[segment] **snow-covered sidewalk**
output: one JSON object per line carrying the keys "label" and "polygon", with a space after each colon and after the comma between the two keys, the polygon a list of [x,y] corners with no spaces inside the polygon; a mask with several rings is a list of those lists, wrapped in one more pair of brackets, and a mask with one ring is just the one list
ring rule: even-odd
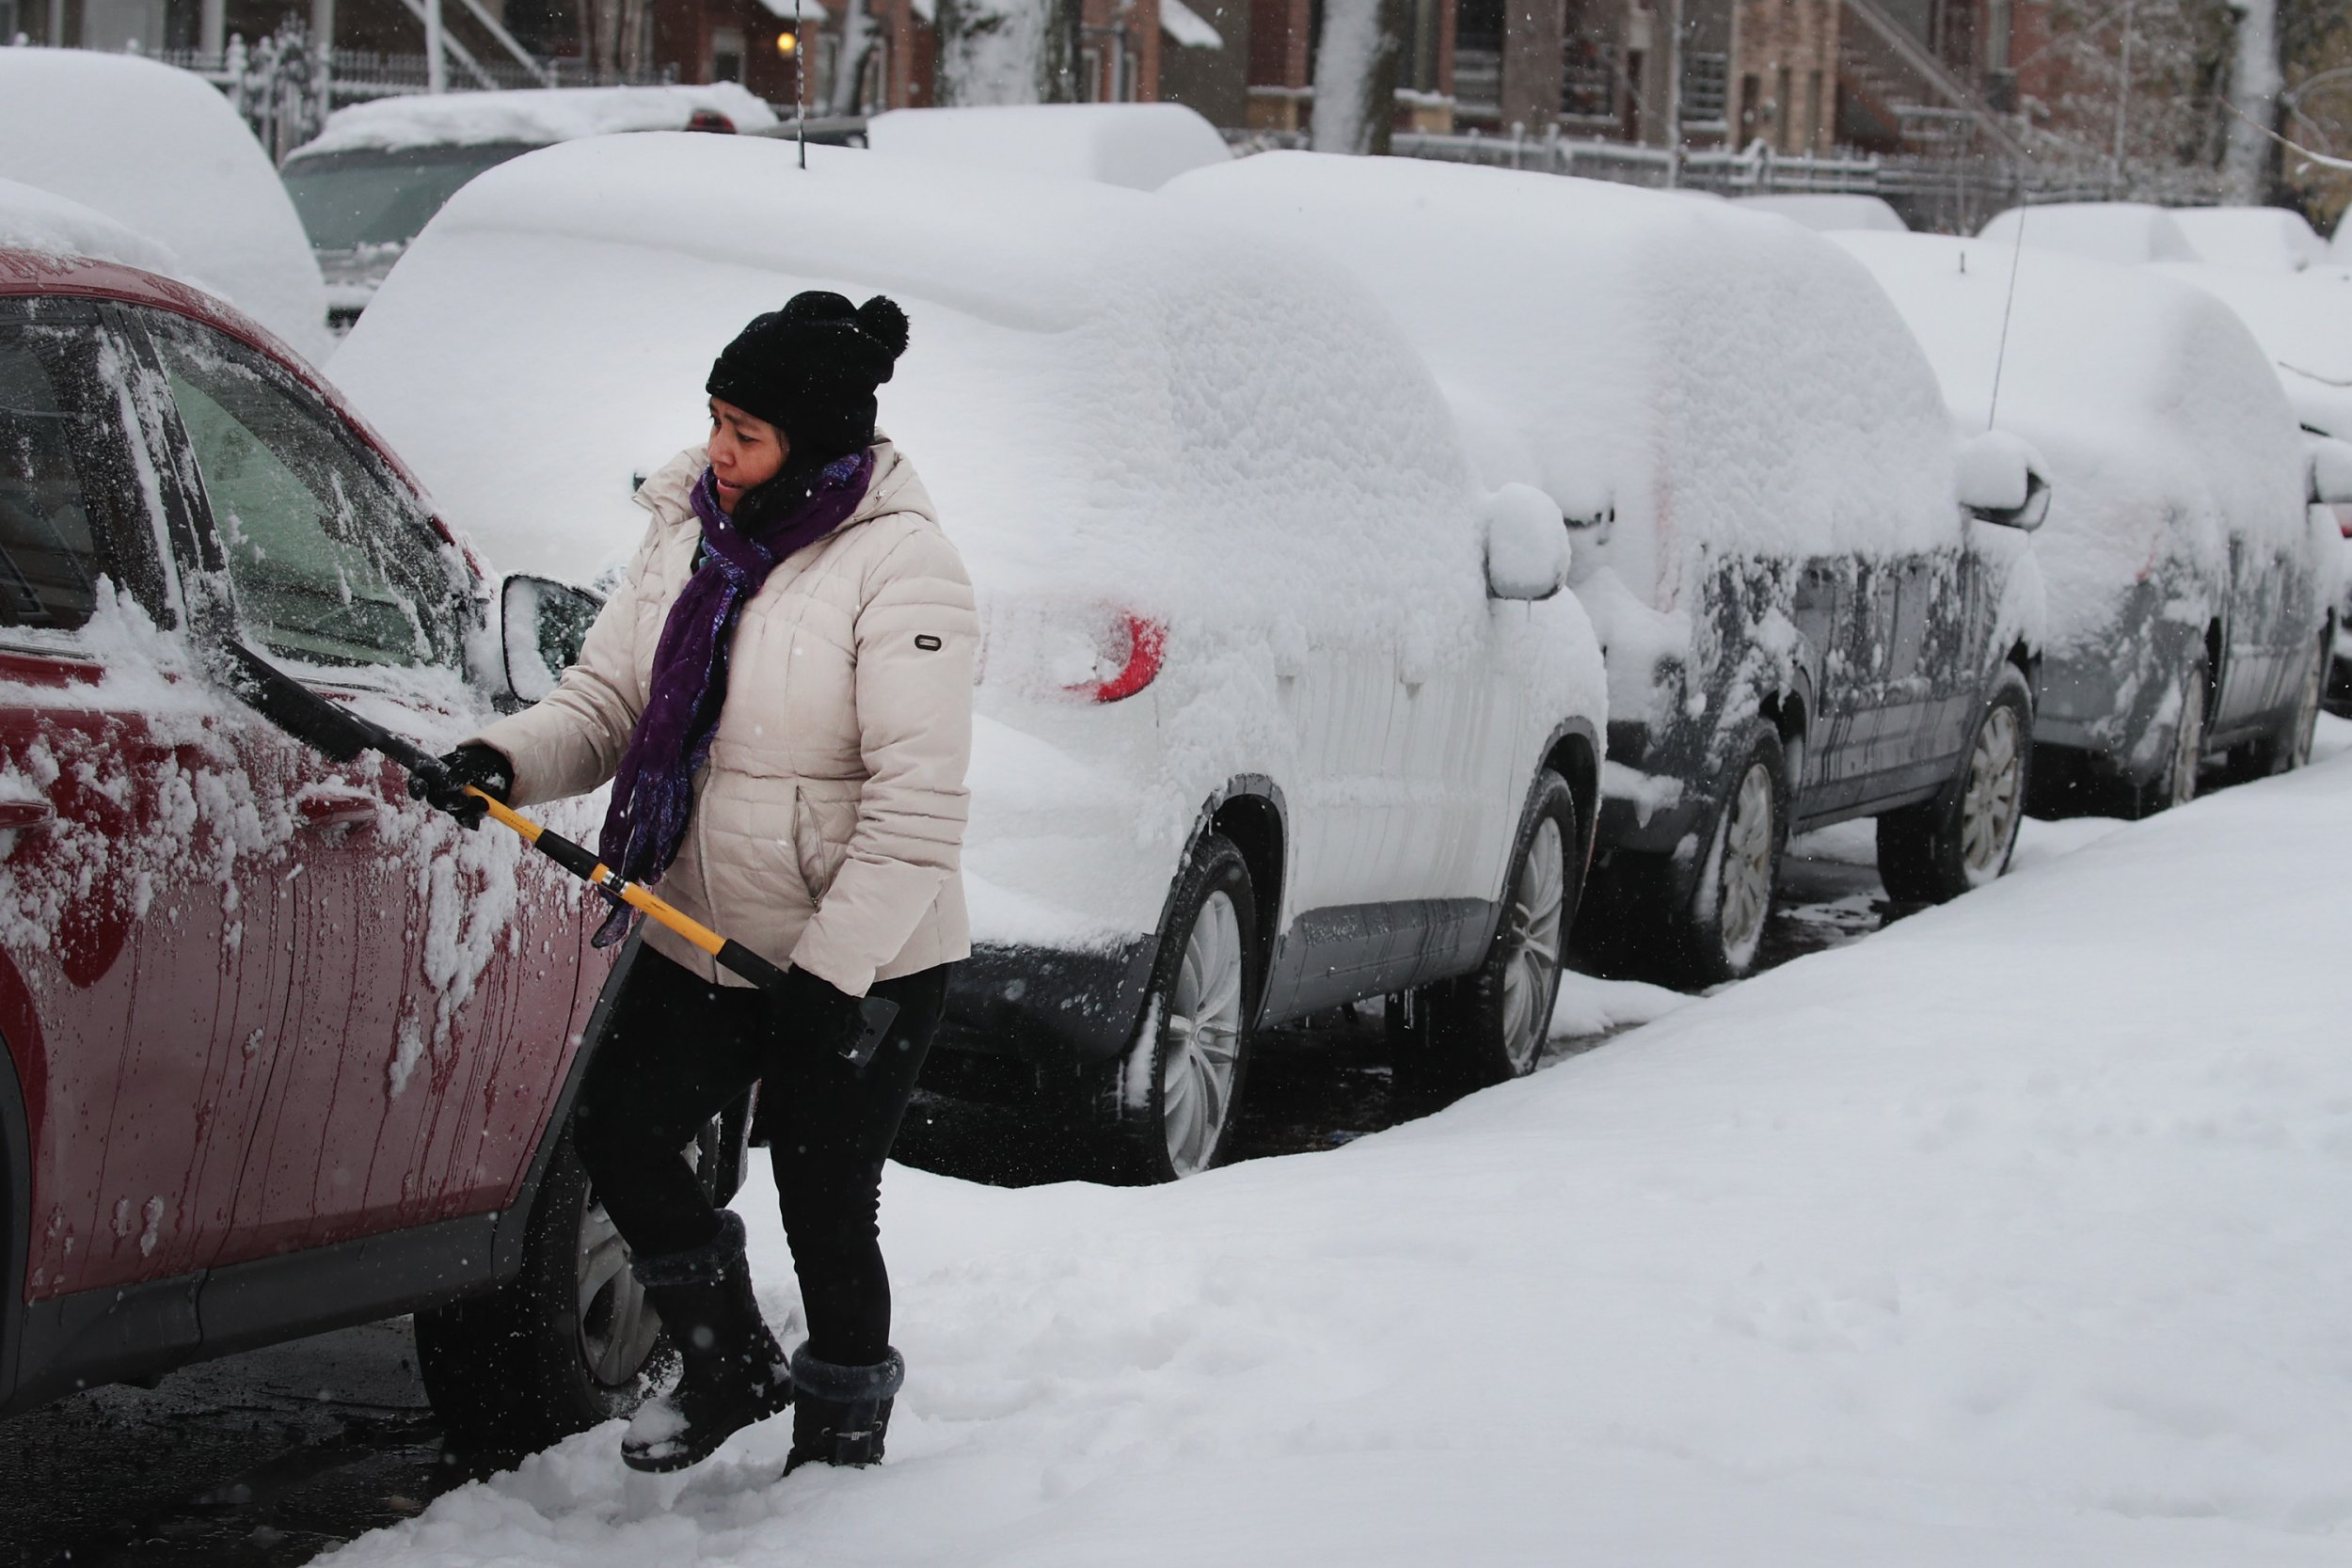
{"label": "snow-covered sidewalk", "polygon": [[[1332,1152],[1257,1162],[1168,1189],[981,1188],[893,1167],[884,1205],[909,1378],[884,1467],[777,1478],[787,1433],[771,1422],[685,1476],[632,1478],[616,1459],[617,1427],[590,1433],[335,1555],[337,1568],[394,1564],[1244,1564],[2024,1565],[2346,1563],[2352,1542],[2352,755],[2235,791],[2030,864],[1991,889],[1683,1008],[1537,1076]],[[764,1179],[743,1195],[772,1308],[792,1289]]]}

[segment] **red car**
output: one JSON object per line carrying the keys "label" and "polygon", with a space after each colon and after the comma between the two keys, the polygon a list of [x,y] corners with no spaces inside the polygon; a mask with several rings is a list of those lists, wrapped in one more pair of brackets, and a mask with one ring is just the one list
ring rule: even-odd
{"label": "red car", "polygon": [[493,827],[472,835],[410,801],[389,764],[327,764],[216,691],[187,655],[191,638],[228,628],[316,688],[421,739],[453,740],[490,705],[516,700],[493,621],[518,605],[532,670],[564,663],[562,594],[496,594],[396,461],[302,363],[217,300],[140,271],[0,248],[0,1415],[100,1382],[151,1378],[181,1363],[413,1310],[424,1378],[453,1434],[529,1448],[628,1407],[654,1362],[658,1329],[560,1132],[607,965],[585,945],[592,914],[578,887]]}

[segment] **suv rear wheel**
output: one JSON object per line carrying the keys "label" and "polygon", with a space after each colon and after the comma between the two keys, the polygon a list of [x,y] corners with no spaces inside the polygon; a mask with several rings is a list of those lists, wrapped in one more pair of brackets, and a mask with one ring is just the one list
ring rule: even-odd
{"label": "suv rear wheel", "polygon": [[2032,695],[2022,671],[2006,664],[1976,727],[1961,773],[1947,796],[1885,814],[1878,819],[1878,859],[1881,876],[1890,896],[1909,902],[1940,902],[1993,881],[2007,869],[2016,840],[2026,798],[2032,727]]}
{"label": "suv rear wheel", "polygon": [[1250,1006],[1256,993],[1257,935],[1255,900],[1247,864],[1237,847],[1218,833],[1201,838],[1175,891],[1140,1028],[1119,1070],[1114,1109],[1120,1163],[1132,1176],[1155,1183],[1195,1175],[1216,1164],[1227,1151],[1246,1076]]}

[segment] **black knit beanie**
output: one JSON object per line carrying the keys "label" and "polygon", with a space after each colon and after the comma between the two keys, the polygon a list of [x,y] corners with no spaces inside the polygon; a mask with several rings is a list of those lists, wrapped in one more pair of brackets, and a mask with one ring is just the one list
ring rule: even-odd
{"label": "black knit beanie", "polygon": [[839,293],[813,290],[794,296],[782,309],[755,317],[717,356],[707,383],[706,392],[781,429],[790,445],[793,467],[824,464],[871,445],[877,415],[875,388],[890,379],[908,341],[908,320],[897,303],[879,295],[855,308]]}

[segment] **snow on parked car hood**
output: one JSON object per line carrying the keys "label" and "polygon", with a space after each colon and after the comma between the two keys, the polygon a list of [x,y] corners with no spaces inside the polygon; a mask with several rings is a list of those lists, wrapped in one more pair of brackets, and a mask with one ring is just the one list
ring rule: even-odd
{"label": "snow on parked car hood", "polygon": [[2302,422],[2341,439],[2352,439],[2352,271],[2328,265],[2290,277],[2201,263],[2174,263],[2152,269],[2172,278],[2194,286],[2218,298],[2245,323],[2271,362]]}
{"label": "snow on parked car hood", "polygon": [[2200,252],[2168,209],[2142,202],[2082,202],[2038,205],[1999,213],[1979,230],[1979,238],[2035,248],[2058,250],[2123,266],[2149,261],[2199,260]]}
{"label": "snow on parked car hood", "polygon": [[2052,646],[2076,651],[2107,635],[2122,593],[2170,559],[2192,562],[2225,581],[2232,535],[2301,551],[2307,532],[2301,448],[2294,418],[2259,348],[2236,318],[2211,297],[2153,274],[2059,252],[1940,236],[1843,234],[1836,242],[1868,267],[1911,325],[1935,367],[1957,426],[1972,434],[1994,424],[1994,386],[1998,373],[1997,425],[2027,439],[2049,465],[2054,487],[2049,523],[2034,541],[2049,590]]}
{"label": "snow on parked car hood", "polygon": [[0,248],[22,249],[57,257],[76,257],[112,262],[167,277],[180,277],[182,265],[168,248],[96,211],[54,193],[8,180],[0,180]]}
{"label": "snow on parked car hood", "polygon": [[779,122],[771,106],[736,82],[705,85],[561,88],[404,95],[353,104],[334,112],[318,136],[296,150],[303,155],[427,146],[514,142],[544,144],[606,134],[682,130],[696,110],[723,113],[739,133],[771,129]]}
{"label": "snow on parked car hood", "polygon": [[1103,103],[908,109],[884,112],[867,121],[867,146],[874,151],[992,170],[1081,179],[1148,191],[1190,169],[1229,162],[1231,153],[1216,128],[1194,109],[1174,103]]}
{"label": "snow on parked car hood", "polygon": [[2205,261],[2274,273],[2295,273],[2328,261],[2328,247],[2300,213],[2278,207],[2232,206],[2169,209],[2170,220],[2182,230],[2200,257]]}
{"label": "snow on parked car hood", "polygon": [[[891,1166],[883,1206],[907,1375],[882,1466],[780,1475],[789,1422],[763,1423],[690,1474],[646,1479],[622,1468],[614,1421],[322,1560],[332,1568],[635,1568],[639,1564],[1193,1568],[1200,1563],[1838,1568],[2312,1568],[2343,1562],[2352,1487],[2352,1053],[2344,1051],[2343,888],[2352,884],[2352,758],[2139,822],[1843,949],[1803,958],[1542,1072],[1335,1151],[1251,1162],[1168,1188],[981,1187]],[[764,1166],[739,1199],[771,1322],[794,1297]]]}
{"label": "snow on parked car hood", "polygon": [[1817,231],[1864,230],[1903,232],[1909,228],[1894,208],[1882,198],[1860,194],[1790,193],[1734,198],[1735,204],[1748,210],[1772,213],[1788,218]]}
{"label": "snow on parked car hood", "polygon": [[179,258],[190,278],[231,302],[307,357],[323,360],[328,346],[326,291],[304,231],[267,156],[220,92],[199,76],[140,57],[55,49],[0,48],[0,176],[68,198],[156,241]]}

